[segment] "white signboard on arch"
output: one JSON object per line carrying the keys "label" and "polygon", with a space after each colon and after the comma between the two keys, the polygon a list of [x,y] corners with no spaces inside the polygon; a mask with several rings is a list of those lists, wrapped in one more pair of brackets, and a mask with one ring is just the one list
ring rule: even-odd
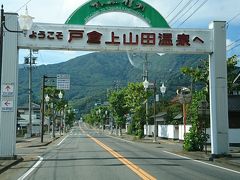
{"label": "white signboard on arch", "polygon": [[35,23],[32,28],[26,36],[22,35],[19,36],[19,48],[47,49],[51,50],[74,50],[97,51],[123,51],[146,52],[156,52],[189,54],[190,53],[211,53],[213,49],[212,45],[213,39],[211,30],[193,29],[178,29],[156,28],[119,27],[89,26],[54,24]]}

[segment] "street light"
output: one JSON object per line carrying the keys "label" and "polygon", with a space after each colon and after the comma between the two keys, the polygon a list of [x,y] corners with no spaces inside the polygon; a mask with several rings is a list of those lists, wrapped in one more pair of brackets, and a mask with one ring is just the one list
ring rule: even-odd
{"label": "street light", "polygon": [[160,91],[163,96],[164,96],[165,92],[166,92],[166,88],[164,84],[163,82],[160,88]]}
{"label": "street light", "polygon": [[[146,134],[148,137],[148,101],[146,98],[146,114],[145,112],[146,116]],[[147,93],[147,89],[149,85],[149,83],[147,79],[146,77],[143,83],[144,88]]]}
{"label": "street light", "polygon": [[[153,83],[149,83],[146,78],[143,83],[143,84],[145,91],[150,87],[148,86],[152,86],[152,88],[154,91],[154,140],[152,141],[156,142],[157,127],[156,114],[156,102],[160,101],[159,100],[159,95],[157,94],[156,93],[157,90],[156,81]],[[163,82],[160,88],[160,92],[161,90],[162,95],[164,95],[166,91],[166,86],[165,88],[164,84]]]}
{"label": "street light", "polygon": [[59,99],[62,99],[63,97],[63,93],[60,91],[58,95]]}
{"label": "street light", "polygon": [[105,117],[104,128],[105,130],[105,125],[108,124],[109,124],[108,119],[108,111],[106,109],[105,113]]}
{"label": "street light", "polygon": [[48,103],[50,100],[50,96],[49,98],[48,94],[46,94],[45,99],[46,102]]}
{"label": "street light", "polygon": [[[154,140],[152,141],[156,142],[156,135],[157,131],[156,122],[156,98],[155,100],[156,96],[156,82],[154,83],[149,83],[147,79],[145,79],[143,83],[143,85],[146,92],[150,85],[151,86],[152,86],[154,90]],[[146,131],[148,128],[147,126]],[[148,127],[148,122],[147,125]]]}
{"label": "street light", "polygon": [[[27,6],[25,10],[25,15],[20,15],[18,20],[19,24],[21,30],[22,28],[22,31],[26,36],[26,32],[30,29],[31,29],[33,22],[34,17],[32,17],[28,15],[28,11]],[[3,6],[2,7],[3,9]],[[6,30],[6,27],[5,28]]]}
{"label": "street light", "polygon": [[[61,114],[61,108],[60,111],[60,119],[61,117],[60,122],[60,137],[61,135],[62,130],[63,122]],[[58,96],[60,100],[61,101],[63,97],[63,93],[60,91],[58,95]]]}
{"label": "street light", "polygon": [[32,49],[30,49],[30,53],[28,57],[24,57],[24,64],[29,64],[29,102],[28,100],[29,106],[29,126],[27,130],[29,131],[27,133],[30,138],[32,135],[32,65],[36,64],[36,61],[37,57],[33,57],[32,54]]}
{"label": "street light", "polygon": [[5,22],[5,18],[3,6],[2,4],[1,9],[1,21],[0,38],[0,81],[1,83],[2,73],[2,64],[3,56],[2,58],[3,52],[3,38],[4,34],[3,33],[4,29],[9,32],[16,33],[23,33],[25,35],[28,30],[31,29],[33,22],[33,17],[29,16],[28,14],[27,7],[24,15],[19,16],[18,20],[21,31],[11,30],[7,28]]}
{"label": "street light", "polygon": [[68,106],[68,104],[66,104],[65,103],[63,112],[64,114],[64,120],[63,118],[64,122],[63,120],[64,129],[64,133],[66,133],[66,109]]}
{"label": "street light", "polygon": [[[47,105],[50,100],[50,96],[49,98],[48,94],[46,94],[45,98],[46,104],[47,102]],[[48,134],[50,134],[50,119],[49,117],[48,126]]]}
{"label": "street light", "polygon": [[150,83],[149,83],[147,79],[145,79],[143,83],[143,84],[145,91],[148,89]]}

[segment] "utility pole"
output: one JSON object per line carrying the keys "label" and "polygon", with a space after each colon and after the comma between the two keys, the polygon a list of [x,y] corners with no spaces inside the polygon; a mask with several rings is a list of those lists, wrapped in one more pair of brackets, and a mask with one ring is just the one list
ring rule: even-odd
{"label": "utility pole", "polygon": [[[149,68],[148,56],[146,52],[143,65],[143,81],[147,80],[148,82],[148,66]],[[148,137],[148,99],[146,99],[146,134]],[[147,89],[146,90],[147,92]]]}
{"label": "utility pole", "polygon": [[53,103],[51,103],[52,115],[52,138],[55,138],[55,113],[54,108],[55,108]]}
{"label": "utility pole", "polygon": [[44,108],[45,104],[44,102],[45,98],[45,92],[44,94],[45,86],[45,81],[46,77],[45,74],[42,78],[42,98],[41,113],[42,111],[41,115],[42,113],[41,120],[41,144],[43,142],[44,128],[44,116],[45,106]]}
{"label": "utility pole", "polygon": [[30,56],[29,60],[30,58],[29,65],[29,133],[31,138],[32,136],[32,51],[30,48]]}
{"label": "utility pole", "polygon": [[153,86],[154,90],[154,138],[153,142],[157,142],[157,131],[158,133],[157,128],[156,113],[156,89],[157,91],[156,87],[157,89],[156,84],[156,80],[154,83],[154,88]]}
{"label": "utility pole", "polygon": [[143,65],[143,81],[146,80],[148,81],[148,70],[149,64],[148,59],[148,55],[146,52]]}
{"label": "utility pole", "polygon": [[29,125],[27,131],[28,137],[32,137],[32,65],[37,63],[35,63],[35,62],[37,58],[35,57],[33,57],[32,53],[32,49],[30,49],[30,53],[28,57],[24,57],[24,64],[28,64],[29,66],[29,99],[28,103],[29,109]]}

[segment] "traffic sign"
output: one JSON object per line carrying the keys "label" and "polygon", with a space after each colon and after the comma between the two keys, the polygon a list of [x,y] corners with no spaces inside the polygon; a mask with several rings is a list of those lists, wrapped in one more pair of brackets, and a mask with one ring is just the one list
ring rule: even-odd
{"label": "traffic sign", "polygon": [[2,111],[9,112],[9,111],[13,111],[13,101],[11,100],[2,100],[1,103]]}
{"label": "traffic sign", "polygon": [[68,74],[58,74],[57,77],[57,89],[62,90],[69,90],[70,88],[70,75]]}
{"label": "traffic sign", "polygon": [[2,86],[2,95],[3,97],[10,96],[14,96],[14,87],[13,83],[4,83]]}

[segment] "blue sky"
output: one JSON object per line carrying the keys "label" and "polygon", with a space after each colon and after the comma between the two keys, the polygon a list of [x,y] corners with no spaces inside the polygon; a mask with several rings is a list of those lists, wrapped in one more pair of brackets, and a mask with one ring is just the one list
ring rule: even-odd
{"label": "blue sky", "polygon": [[[34,22],[55,23],[63,24],[72,12],[78,7],[79,7],[89,0],[14,0],[2,0],[1,2],[4,6],[5,12],[16,12],[20,14],[24,13],[25,8],[24,4],[27,4],[29,14],[34,17]],[[192,6],[196,1],[196,5],[191,9],[171,27],[176,28],[189,16],[203,3],[207,2],[183,24],[179,28],[208,28],[209,23],[214,20],[224,21],[228,21],[240,13],[240,0],[192,0],[188,7],[186,9]],[[119,13],[111,13],[111,17],[107,14],[100,15],[88,22],[89,25],[110,25],[127,26],[130,24],[133,26],[147,26],[147,24],[141,20],[131,15],[123,13],[120,13],[121,19],[119,18]],[[190,0],[143,0],[151,5],[162,14],[163,17],[169,22]],[[55,51],[54,51],[39,51],[37,64],[51,64],[65,61],[80,55],[88,53],[88,52]],[[229,23],[227,30],[227,45],[230,44],[240,38],[240,15]],[[240,55],[240,46],[228,51],[228,56],[235,54]],[[23,63],[23,57],[28,55],[28,51],[20,51],[19,63]],[[169,16],[170,12],[182,1],[182,2],[174,12]],[[185,13],[183,10],[178,17]],[[237,43],[231,45],[232,47],[239,44]],[[118,21],[116,25],[116,17]]]}

